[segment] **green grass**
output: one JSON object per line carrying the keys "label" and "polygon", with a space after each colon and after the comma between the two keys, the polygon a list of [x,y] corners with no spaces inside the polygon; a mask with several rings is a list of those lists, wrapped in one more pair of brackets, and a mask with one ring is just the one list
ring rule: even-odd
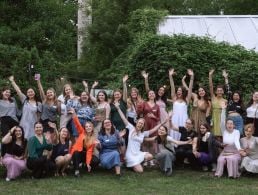
{"label": "green grass", "polygon": [[[165,177],[158,169],[151,170],[147,169],[143,174],[136,174],[129,170],[125,170],[121,179],[119,179],[113,175],[113,172],[104,170],[97,170],[94,172],[89,174],[85,172],[82,173],[82,177],[78,178],[74,178],[72,174],[64,178],[60,177],[55,178],[55,177],[38,180],[31,180],[28,173],[15,181],[7,182],[3,178],[0,182],[0,194],[37,194],[35,195],[44,194],[44,195],[51,194],[131,194],[198,194],[249,194],[258,194],[258,177],[242,177],[238,179],[228,179],[227,177],[217,178],[213,178],[211,172],[192,171],[188,169],[184,170],[174,170],[172,177]],[[3,174],[2,168],[0,173]]]}

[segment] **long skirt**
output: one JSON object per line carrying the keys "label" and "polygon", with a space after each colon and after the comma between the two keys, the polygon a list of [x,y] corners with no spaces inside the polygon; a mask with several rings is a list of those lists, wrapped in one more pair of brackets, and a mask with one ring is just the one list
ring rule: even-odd
{"label": "long skirt", "polygon": [[175,161],[175,157],[173,153],[169,151],[161,151],[160,153],[156,154],[156,156],[155,157],[159,164],[159,166],[161,170],[161,171],[165,172],[170,169],[171,170],[172,170],[172,166],[174,161]]}
{"label": "long skirt", "polygon": [[14,158],[13,155],[11,155],[7,153],[6,152],[5,156],[4,156],[2,161],[5,166],[7,170],[7,178],[12,179],[14,179],[21,175],[22,171],[26,169],[26,161],[24,160],[19,160]]}
{"label": "long skirt", "polygon": [[215,174],[215,176],[221,177],[222,176],[224,171],[224,166],[227,165],[228,177],[231,177],[236,178],[240,176],[239,169],[239,164],[241,160],[241,158],[240,154],[236,154],[226,155],[221,154],[218,158],[217,161],[217,168]]}
{"label": "long skirt", "polygon": [[246,171],[253,173],[258,173],[258,159],[251,159],[251,158],[247,156],[242,159],[241,168],[245,168]]}

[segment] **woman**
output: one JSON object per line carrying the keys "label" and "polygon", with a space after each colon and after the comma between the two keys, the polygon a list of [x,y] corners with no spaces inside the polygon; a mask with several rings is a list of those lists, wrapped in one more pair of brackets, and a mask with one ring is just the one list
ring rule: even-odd
{"label": "woman", "polygon": [[[166,110],[166,107],[167,101],[171,101],[172,102],[169,98],[168,100],[165,91],[165,87],[163,86],[157,90],[155,94],[156,98],[156,103],[159,107],[160,111],[160,122],[162,123],[168,118],[168,114]],[[144,71],[142,71],[142,76],[144,77],[145,83],[145,88],[146,92],[150,91],[148,79],[148,75],[150,75]],[[167,127],[169,126],[169,123],[166,123]]]}
{"label": "woman", "polygon": [[55,165],[53,161],[46,156],[42,155],[44,150],[48,150],[48,151],[52,150],[53,146],[51,142],[50,134],[46,134],[46,137],[43,133],[43,126],[41,122],[36,122],[34,126],[35,134],[35,136],[31,137],[29,141],[28,142],[28,153],[27,166],[31,171],[32,169],[32,177],[35,178],[41,178],[46,174],[50,173],[50,172],[55,170]]}
{"label": "woman", "polygon": [[228,80],[228,74],[224,69],[223,72],[223,76],[225,79],[225,83],[227,91],[228,97],[227,99],[228,103],[227,108],[228,118],[232,119],[234,123],[235,127],[235,129],[239,130],[241,136],[242,134],[243,136],[243,118],[242,118],[244,111],[244,107],[243,103],[242,98],[239,92],[236,91],[232,93],[230,87]]}
{"label": "woman", "polygon": [[22,127],[20,126],[15,126],[4,136],[1,143],[6,145],[6,153],[2,161],[7,170],[7,174],[6,181],[9,181],[14,179],[21,175],[22,171],[26,169],[25,150],[26,152],[27,141],[24,137],[24,132]]}
{"label": "woman", "polygon": [[40,121],[43,126],[43,130],[45,134],[45,132],[52,133],[54,133],[55,130],[51,127],[49,126],[49,122],[51,122],[57,124],[57,116],[61,109],[61,104],[62,103],[58,102],[56,95],[55,90],[52,88],[47,89],[46,94],[47,95],[45,95],[40,79],[40,77],[37,81],[38,86],[42,103],[42,112],[41,116]]}
{"label": "woman", "polygon": [[115,129],[110,119],[105,119],[102,123],[102,127],[98,137],[100,150],[100,162],[101,166],[107,169],[115,168],[115,172],[117,176],[121,176],[120,161],[119,147],[123,145],[124,143],[122,137],[125,133],[125,131],[124,130],[119,132]]}
{"label": "woman", "polygon": [[9,79],[13,87],[17,93],[19,97],[23,107],[22,108],[22,116],[20,122],[20,126],[22,126],[25,132],[24,136],[28,141],[33,135],[34,137],[34,126],[33,126],[39,119],[41,111],[41,103],[37,101],[35,94],[35,91],[31,88],[30,87],[27,91],[27,96],[24,95],[17,84],[16,83],[14,79],[14,76],[10,76]]}
{"label": "woman", "polygon": [[[17,117],[18,111],[17,105],[15,99],[11,97],[11,91],[8,87],[4,87],[1,92],[0,103],[0,121],[1,136],[4,137],[12,127],[17,126],[19,123],[19,121]],[[3,157],[6,151],[5,146],[6,145],[2,145],[1,143],[1,154]]]}
{"label": "woman", "polygon": [[209,73],[209,84],[211,100],[212,108],[212,134],[213,132],[214,136],[219,137],[221,138],[222,134],[220,127],[221,121],[221,112],[222,110],[221,105],[227,103],[227,100],[223,98],[224,92],[223,86],[218,85],[216,88],[216,93],[214,94],[213,86],[213,82],[212,78],[214,71],[214,69],[211,69]]}
{"label": "woman", "polygon": [[194,74],[192,70],[190,69],[187,70],[188,75],[190,76],[190,80],[189,89],[187,93],[183,87],[178,87],[177,92],[175,92],[175,87],[174,83],[173,76],[175,73],[174,69],[170,69],[169,72],[169,77],[171,89],[171,98],[173,102],[173,108],[172,123],[176,126],[184,126],[186,121],[188,118],[187,108],[189,104],[191,98],[192,92],[193,82],[194,78]]}
{"label": "woman", "polygon": [[[149,130],[153,128],[160,123],[160,111],[159,107],[156,103],[155,100],[155,96],[156,98],[154,91],[150,90],[148,93],[148,101],[144,102],[140,105],[138,107],[138,115],[140,116],[142,115],[145,121],[145,130]],[[157,153],[157,143],[156,141],[154,142],[144,142],[143,147],[143,151],[151,153],[153,155]],[[154,161],[152,160],[148,163],[150,163],[150,166],[154,166]],[[147,162],[146,163],[145,161],[144,166],[147,166]],[[155,133],[151,135],[155,137]]]}
{"label": "woman", "polygon": [[141,164],[144,161],[148,161],[153,159],[153,155],[148,152],[144,152],[140,151],[144,138],[148,137],[159,129],[160,126],[167,122],[168,121],[165,121],[161,124],[159,124],[152,129],[148,131],[144,131],[144,126],[145,120],[142,118],[138,119],[135,127],[131,124],[129,122],[124,115],[121,110],[118,103],[116,103],[115,106],[117,109],[126,127],[129,131],[128,140],[128,146],[126,152],[126,166],[128,167],[132,167],[135,172],[141,173],[143,172],[143,168]]}
{"label": "woman", "polygon": [[252,123],[254,126],[254,133],[253,135],[257,137],[258,137],[258,91],[255,91],[252,96],[252,98],[248,104],[247,106],[246,113],[247,113],[246,124]]}
{"label": "woman", "polygon": [[193,140],[193,153],[196,159],[192,159],[197,161],[196,165],[201,165],[203,170],[203,171],[207,171],[210,166],[212,167],[212,171],[215,172],[216,170],[216,166],[217,158],[219,154],[218,147],[222,147],[222,144],[216,140],[212,133],[210,133],[210,126],[206,123],[199,125],[198,137],[197,138]]}
{"label": "woman", "polygon": [[56,166],[56,171],[55,176],[59,176],[60,173],[62,177],[63,176],[66,176],[65,170],[66,170],[71,161],[71,154],[69,154],[71,147],[71,142],[69,139],[69,132],[67,128],[63,127],[61,128],[59,132],[57,131],[56,126],[54,123],[51,123],[50,126],[55,129],[56,133],[56,138],[53,148],[51,156],[52,161],[55,162]]}
{"label": "woman", "polygon": [[241,138],[240,142],[243,149],[244,150],[240,153],[243,158],[242,157],[241,169],[243,169],[248,172],[254,173],[258,173],[258,139],[257,137],[253,137],[254,129],[253,124],[247,124],[244,129],[245,129],[245,137],[243,138]]}
{"label": "woman", "polygon": [[73,113],[73,119],[74,123],[79,135],[78,138],[72,147],[70,153],[72,156],[73,163],[75,171],[75,176],[78,177],[80,176],[79,167],[80,163],[85,163],[87,167],[88,173],[98,165],[99,161],[98,157],[94,154],[94,150],[95,146],[98,142],[95,136],[94,131],[93,123],[91,122],[86,122],[84,125],[84,129],[74,111]]}
{"label": "woman", "polygon": [[[81,125],[84,126],[84,125],[87,121],[89,122],[93,122],[95,113],[95,109],[93,108],[94,104],[93,101],[92,101],[89,93],[85,91],[83,91],[80,96],[80,99],[76,98],[70,99],[67,104],[67,108],[69,113],[72,107],[73,108],[77,114],[78,117]],[[73,137],[77,138],[78,137],[78,133],[73,121],[72,122],[72,133]]]}
{"label": "woman", "polygon": [[222,103],[221,108],[222,108],[221,119],[221,129],[223,137],[223,142],[224,148],[217,160],[217,168],[215,174],[215,176],[220,177],[223,175],[224,169],[225,164],[226,164],[228,173],[228,177],[233,178],[237,178],[240,176],[239,169],[239,164],[241,160],[240,151],[242,151],[239,140],[240,138],[240,134],[238,130],[234,129],[234,125],[233,120],[229,119],[226,120],[226,107],[225,103]]}

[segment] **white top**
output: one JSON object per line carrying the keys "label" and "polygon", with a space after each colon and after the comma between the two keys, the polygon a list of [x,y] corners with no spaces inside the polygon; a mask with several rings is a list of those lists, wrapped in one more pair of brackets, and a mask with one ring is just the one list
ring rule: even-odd
{"label": "white top", "polygon": [[175,101],[173,104],[173,109],[172,122],[175,126],[180,127],[180,126],[184,126],[186,121],[188,118],[187,109],[187,105],[185,101],[179,102],[180,101]]}
{"label": "white top", "polygon": [[255,105],[252,105],[246,109],[248,119],[249,118],[258,118],[258,105],[254,106]]}
{"label": "white top", "polygon": [[63,95],[59,95],[61,96],[58,96],[58,101],[62,102],[61,103],[61,114],[62,114],[66,115],[67,113],[67,109],[65,103],[65,99]]}

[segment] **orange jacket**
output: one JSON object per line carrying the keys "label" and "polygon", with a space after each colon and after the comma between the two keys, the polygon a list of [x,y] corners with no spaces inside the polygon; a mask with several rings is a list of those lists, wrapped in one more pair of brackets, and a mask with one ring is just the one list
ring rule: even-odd
{"label": "orange jacket", "polygon": [[[72,156],[75,151],[81,152],[83,149],[83,142],[84,138],[88,135],[85,134],[85,130],[81,125],[77,116],[75,116],[73,117],[73,121],[74,123],[76,128],[79,135],[76,141],[72,147],[70,153]],[[92,159],[93,152],[94,150],[95,144],[92,144],[86,148],[86,164],[88,164],[89,165]]]}

